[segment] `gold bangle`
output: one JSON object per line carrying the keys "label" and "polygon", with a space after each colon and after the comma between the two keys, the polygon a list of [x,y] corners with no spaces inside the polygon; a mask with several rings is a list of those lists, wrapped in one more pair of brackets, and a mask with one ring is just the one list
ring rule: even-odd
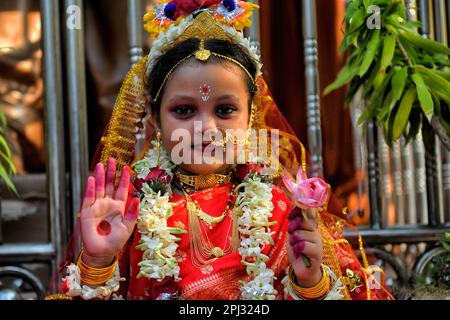
{"label": "gold bangle", "polygon": [[51,295],[45,296],[44,300],[73,300],[73,298],[64,294],[53,294]]}
{"label": "gold bangle", "polygon": [[91,267],[84,263],[82,257],[83,249],[82,249],[79,256],[77,260],[77,265],[80,271],[80,277],[82,282],[88,285],[94,285],[94,286],[103,284],[113,277],[118,261],[116,256],[114,260],[110,266],[103,268],[95,268]]}
{"label": "gold bangle", "polygon": [[326,269],[322,263],[321,267],[322,271],[322,276],[320,282],[313,287],[309,288],[300,287],[296,284],[294,270],[291,264],[289,268],[288,274],[291,285],[293,289],[302,299],[309,300],[314,300],[323,299],[329,291],[330,285],[330,278],[328,273]]}

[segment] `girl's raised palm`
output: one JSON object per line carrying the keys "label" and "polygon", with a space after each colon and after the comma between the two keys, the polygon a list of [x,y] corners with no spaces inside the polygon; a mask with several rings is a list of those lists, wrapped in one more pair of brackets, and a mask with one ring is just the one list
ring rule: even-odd
{"label": "girl's raised palm", "polygon": [[114,257],[118,255],[133,231],[139,212],[139,199],[135,198],[131,200],[127,209],[126,207],[130,182],[130,170],[128,166],[123,167],[117,191],[114,185],[116,174],[116,161],[111,157],[108,162],[108,166],[105,178],[105,169],[102,163],[97,164],[94,176],[90,176],[87,183],[86,192],[83,202],[80,214],[81,230],[81,235],[84,249],[83,256],[83,260],[89,265],[93,267],[103,267],[109,265]]}

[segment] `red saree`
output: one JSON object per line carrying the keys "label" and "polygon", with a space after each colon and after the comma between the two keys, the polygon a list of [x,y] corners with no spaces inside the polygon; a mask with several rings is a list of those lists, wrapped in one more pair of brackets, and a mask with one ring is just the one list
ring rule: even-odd
{"label": "red saree", "polygon": [[[126,279],[117,294],[126,299],[144,300],[157,299],[160,293],[169,290],[178,290],[181,299],[213,300],[234,300],[240,298],[240,285],[239,280],[246,280],[247,276],[238,251],[232,252],[199,269],[193,266],[191,259],[189,233],[182,235],[177,254],[179,261],[181,281],[175,283],[171,280],[160,282],[142,277],[137,279],[139,268],[138,264],[142,258],[142,251],[135,249],[139,242],[140,235],[136,228],[134,233],[125,247],[120,259],[120,267],[122,276]],[[345,299],[388,299],[392,297],[381,283],[380,286],[371,286],[365,270],[358,261],[351,247],[346,240],[341,237],[342,228],[345,223],[342,219],[324,212],[321,217],[320,226],[322,232],[324,244],[324,263],[328,265],[338,278],[341,278],[346,287],[343,293]],[[274,208],[271,220],[279,222],[271,228],[275,242],[275,246],[267,246],[264,251],[270,258],[266,265],[273,270],[276,277],[274,287],[278,291],[277,299],[292,298],[284,294],[284,289],[281,281],[285,275],[285,270],[289,263],[285,244],[288,224],[287,216],[292,208],[291,202],[281,188],[275,186],[272,190],[272,200]],[[233,184],[229,183],[196,192],[190,196],[193,200],[197,200],[203,210],[213,216],[220,216],[225,208]],[[173,210],[173,214],[168,221],[169,225],[189,230],[186,203],[186,199],[175,193],[170,200],[176,204]],[[224,242],[233,219],[228,215],[222,222],[215,225],[211,229],[206,229],[210,240],[215,246],[224,247]]]}

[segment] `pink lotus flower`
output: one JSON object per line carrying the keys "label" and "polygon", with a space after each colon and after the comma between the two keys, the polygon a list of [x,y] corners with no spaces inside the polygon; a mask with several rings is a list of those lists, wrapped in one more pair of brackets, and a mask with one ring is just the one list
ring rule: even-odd
{"label": "pink lotus flower", "polygon": [[306,207],[317,208],[321,207],[325,204],[328,199],[330,192],[330,188],[328,184],[322,179],[317,177],[308,178],[305,172],[300,168],[296,177],[296,182],[294,182],[291,175],[287,173],[282,176],[285,187],[290,191],[292,195],[292,199],[296,202],[297,206],[302,207]]}

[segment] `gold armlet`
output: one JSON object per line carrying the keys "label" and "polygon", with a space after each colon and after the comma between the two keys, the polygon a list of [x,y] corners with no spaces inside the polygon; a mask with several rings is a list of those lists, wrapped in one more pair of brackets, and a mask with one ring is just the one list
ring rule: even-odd
{"label": "gold armlet", "polygon": [[291,286],[296,293],[304,300],[317,300],[322,299],[328,294],[330,287],[330,278],[328,273],[326,269],[322,263],[321,267],[322,269],[322,277],[318,284],[317,283],[314,287],[308,288],[299,287],[296,283],[296,279],[292,265],[289,268],[288,275]]}
{"label": "gold armlet", "polygon": [[116,256],[114,260],[110,266],[103,268],[94,268],[90,267],[83,262],[82,256],[83,250],[81,250],[80,254],[77,260],[77,265],[80,271],[80,276],[82,283],[95,286],[104,284],[106,282],[111,279],[115,271],[118,261]]}

